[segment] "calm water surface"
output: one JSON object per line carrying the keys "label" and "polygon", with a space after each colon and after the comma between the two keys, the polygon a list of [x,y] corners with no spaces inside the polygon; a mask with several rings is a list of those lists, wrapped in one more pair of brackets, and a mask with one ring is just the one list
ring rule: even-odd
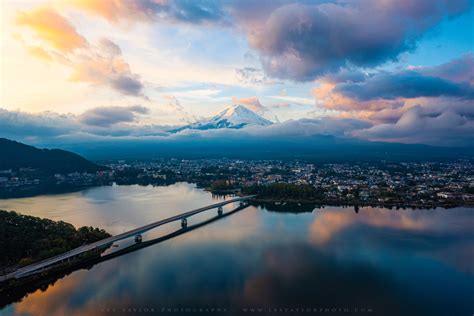
{"label": "calm water surface", "polygon": [[[274,312],[273,308],[301,308],[318,310],[317,315],[338,315],[335,311],[325,312],[326,308],[347,309],[344,315],[474,315],[474,210],[465,208],[426,210],[394,210],[363,208],[356,214],[353,208],[326,207],[309,213],[275,212],[252,206],[232,215],[177,237],[96,265],[91,270],[78,270],[59,280],[44,290],[38,290],[0,310],[0,315],[91,315],[152,314],[192,314],[189,309],[196,307],[225,309],[228,315],[245,313],[245,308],[263,308],[263,312],[252,314],[292,315],[296,312]],[[179,183],[166,187],[118,186],[93,188],[82,192],[18,199],[0,200],[0,208],[71,223],[77,226],[89,225],[101,227],[113,234],[218,201],[209,194],[191,184]],[[179,228],[179,222],[144,234],[144,240],[149,240]],[[211,211],[191,219],[191,224],[216,215]],[[354,312],[356,308],[372,309],[371,313]],[[134,241],[123,241],[118,248],[124,247]],[[184,308],[180,313],[174,309]]]}

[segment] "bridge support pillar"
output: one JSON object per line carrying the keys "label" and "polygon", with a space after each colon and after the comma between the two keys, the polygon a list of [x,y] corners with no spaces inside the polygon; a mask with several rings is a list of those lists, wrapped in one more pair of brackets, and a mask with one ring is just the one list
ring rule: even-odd
{"label": "bridge support pillar", "polygon": [[221,206],[219,206],[217,210],[219,216],[222,216],[223,214],[223,207]]}
{"label": "bridge support pillar", "polygon": [[139,234],[135,236],[135,242],[138,243],[142,242],[142,236],[143,235]]}
{"label": "bridge support pillar", "polygon": [[181,226],[183,229],[187,227],[187,219],[185,218],[184,217],[181,221]]}

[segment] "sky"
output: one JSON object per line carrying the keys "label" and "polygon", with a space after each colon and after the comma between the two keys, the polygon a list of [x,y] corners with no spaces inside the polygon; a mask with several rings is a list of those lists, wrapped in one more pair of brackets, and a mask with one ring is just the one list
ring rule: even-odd
{"label": "sky", "polygon": [[462,146],[472,144],[474,139],[474,3],[470,0],[335,0],[331,1],[241,0],[204,1],[181,0],[56,0],[50,1],[6,0],[1,3],[1,74],[0,135],[33,142],[87,139],[145,137],[164,137],[169,126],[179,126],[214,115],[231,104],[242,104],[277,124],[262,132],[276,137],[286,133],[306,135],[320,133],[376,141]]}

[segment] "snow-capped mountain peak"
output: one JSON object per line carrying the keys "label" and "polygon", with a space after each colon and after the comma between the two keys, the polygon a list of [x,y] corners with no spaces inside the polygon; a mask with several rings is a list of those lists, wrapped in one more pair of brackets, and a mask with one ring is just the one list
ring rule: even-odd
{"label": "snow-capped mountain peak", "polygon": [[243,105],[232,105],[221,112],[217,115],[208,120],[216,123],[220,121],[225,120],[232,125],[236,126],[239,125],[262,125],[264,126],[273,124],[268,120],[257,114]]}
{"label": "snow-capped mountain peak", "polygon": [[169,132],[178,132],[187,129],[193,129],[204,130],[226,128],[240,129],[249,126],[267,126],[273,124],[272,122],[257,114],[243,105],[232,105],[211,118],[199,121],[194,123]]}

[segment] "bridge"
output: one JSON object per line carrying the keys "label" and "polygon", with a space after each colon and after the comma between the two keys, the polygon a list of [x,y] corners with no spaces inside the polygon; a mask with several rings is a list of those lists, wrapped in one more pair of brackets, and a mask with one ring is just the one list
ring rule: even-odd
{"label": "bridge", "polygon": [[218,215],[223,215],[223,206],[233,203],[239,202],[242,204],[256,196],[257,195],[250,195],[220,202],[190,211],[148,224],[117,235],[106,238],[90,244],[84,245],[66,252],[44,260],[21,268],[3,276],[0,276],[0,281],[4,281],[12,279],[17,279],[45,271],[60,263],[68,262],[78,256],[89,251],[94,251],[107,248],[115,242],[135,236],[135,242],[140,242],[142,233],[155,228],[175,221],[181,221],[182,228],[187,228],[187,218],[211,209],[217,209]]}

